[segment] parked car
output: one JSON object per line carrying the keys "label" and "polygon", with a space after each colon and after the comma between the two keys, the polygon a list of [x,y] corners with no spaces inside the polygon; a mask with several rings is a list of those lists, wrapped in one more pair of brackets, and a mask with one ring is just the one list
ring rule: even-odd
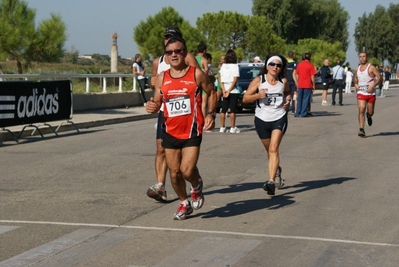
{"label": "parked car", "polygon": [[[243,96],[245,93],[250,83],[255,77],[259,76],[260,71],[264,67],[261,65],[252,66],[250,65],[239,65],[239,70],[240,76],[238,79],[237,87],[241,88],[241,94],[240,94],[237,107],[237,111],[239,112],[243,110],[244,109],[248,109],[254,111],[256,107],[256,101],[255,101],[251,103],[244,103],[242,102]],[[218,102],[218,106],[217,110],[220,111],[222,106],[222,97]]]}

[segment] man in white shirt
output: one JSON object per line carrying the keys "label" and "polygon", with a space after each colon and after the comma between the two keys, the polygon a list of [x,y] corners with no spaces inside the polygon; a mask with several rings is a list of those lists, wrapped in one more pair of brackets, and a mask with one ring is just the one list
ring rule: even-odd
{"label": "man in white shirt", "polygon": [[336,102],[335,103],[335,98],[337,90],[338,88],[339,100],[339,105],[343,107],[343,89],[344,85],[345,71],[344,67],[342,67],[341,63],[341,59],[336,61],[336,66],[332,68],[333,76],[333,84],[332,101],[332,105],[335,106]]}

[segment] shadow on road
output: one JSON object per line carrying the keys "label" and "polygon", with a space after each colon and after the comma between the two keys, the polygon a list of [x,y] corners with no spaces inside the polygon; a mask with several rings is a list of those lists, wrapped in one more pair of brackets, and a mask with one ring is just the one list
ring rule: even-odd
{"label": "shadow on road", "polygon": [[380,136],[388,136],[395,135],[399,135],[399,132],[382,132],[380,133],[368,136],[365,136],[369,138],[371,137]]}
{"label": "shadow on road", "polygon": [[218,194],[235,193],[240,192],[257,189],[262,188],[264,182],[253,182],[249,183],[236,184],[230,185],[226,188],[210,191],[204,192],[204,195],[209,195],[217,193]]}
{"label": "shadow on road", "polygon": [[[265,192],[265,198],[259,199],[242,200],[229,203],[222,207],[220,207],[206,213],[197,213],[189,218],[196,217],[208,218],[219,217],[230,217],[244,214],[263,209],[267,209],[274,210],[295,203],[294,197],[293,195],[307,191],[327,187],[333,185],[339,185],[345,182],[356,179],[352,177],[340,177],[338,178],[334,178],[322,180],[305,181],[295,185],[285,187],[276,191],[277,195],[270,198],[269,199]],[[222,194],[227,193],[232,193],[246,191],[246,190],[261,189],[263,183],[242,183],[244,184],[232,185],[227,188],[212,191],[204,193],[206,195],[218,193]],[[291,189],[295,190],[281,194],[280,193],[282,192]]]}

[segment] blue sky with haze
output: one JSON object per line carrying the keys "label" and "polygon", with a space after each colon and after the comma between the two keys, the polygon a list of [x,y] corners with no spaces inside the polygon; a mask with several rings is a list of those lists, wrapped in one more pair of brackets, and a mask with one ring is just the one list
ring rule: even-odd
{"label": "blue sky with haze", "polygon": [[[73,48],[79,51],[80,55],[97,53],[110,55],[112,40],[111,35],[115,32],[119,33],[118,42],[118,49],[120,57],[132,57],[139,52],[136,45],[133,40],[133,29],[140,21],[144,21],[149,17],[159,12],[163,7],[171,6],[182,16],[194,26],[197,18],[208,12],[231,11],[235,11],[244,15],[252,15],[252,0],[197,0],[193,1],[189,0],[146,0],[142,1],[134,0],[56,0],[25,0],[31,8],[36,8],[36,22],[50,18],[50,13],[56,13],[61,15],[63,20],[67,26],[67,32],[68,38],[65,47],[69,52]],[[347,54],[346,60],[350,62],[351,66],[356,66],[358,62],[357,54],[355,50],[353,32],[359,17],[366,13],[374,12],[376,5],[379,4],[387,8],[389,5],[397,0],[381,0],[377,1],[365,0],[338,0],[341,4],[348,12],[351,17],[349,21],[350,44]]]}

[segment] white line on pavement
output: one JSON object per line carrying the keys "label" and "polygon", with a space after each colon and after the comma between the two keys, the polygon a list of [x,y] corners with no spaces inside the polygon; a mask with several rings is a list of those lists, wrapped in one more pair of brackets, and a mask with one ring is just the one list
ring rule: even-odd
{"label": "white line on pavement", "polygon": [[215,234],[227,235],[259,237],[269,238],[290,239],[300,240],[317,241],[337,243],[342,243],[363,245],[378,246],[395,247],[399,247],[399,244],[382,243],[374,242],[365,242],[352,240],[348,240],[327,238],[310,237],[302,236],[294,236],[274,235],[264,234],[246,233],[240,232],[220,231],[204,230],[192,229],[170,228],[157,227],[137,226],[121,225],[99,224],[77,223],[59,222],[37,221],[30,221],[8,220],[0,220],[0,223],[22,224],[53,225],[73,226],[96,227],[120,228],[131,229],[152,230],[161,231],[184,232]]}

